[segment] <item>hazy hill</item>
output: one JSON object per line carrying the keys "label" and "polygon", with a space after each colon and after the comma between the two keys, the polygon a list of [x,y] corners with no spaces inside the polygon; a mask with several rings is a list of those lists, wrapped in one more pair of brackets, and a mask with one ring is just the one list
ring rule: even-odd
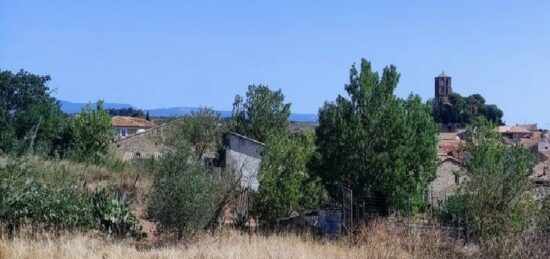
{"label": "hazy hill", "polygon": [[[168,108],[144,109],[144,112],[149,112],[150,116],[155,117],[172,117],[187,116],[193,114],[191,113],[199,110],[199,107],[170,107]],[[80,112],[84,108],[87,103],[75,103],[67,101],[60,101],[62,110],[66,113],[71,114]],[[303,122],[317,122],[317,114],[308,114],[292,113],[290,116],[290,121]],[[112,103],[105,103],[105,108],[119,109],[123,108],[136,107],[130,104]],[[220,110],[222,117],[231,117],[231,111],[226,111]]]}
{"label": "hazy hill", "polygon": [[[69,114],[79,113],[88,103],[75,103],[67,101],[59,100],[60,103],[62,111]],[[132,106],[128,104],[112,103],[105,103],[105,108],[112,109],[117,109],[128,108],[132,107]],[[91,104],[95,106],[95,102]]]}

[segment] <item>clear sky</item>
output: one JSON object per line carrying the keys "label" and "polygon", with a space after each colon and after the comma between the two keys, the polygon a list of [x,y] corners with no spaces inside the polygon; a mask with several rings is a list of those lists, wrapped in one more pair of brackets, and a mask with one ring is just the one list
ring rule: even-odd
{"label": "clear sky", "polygon": [[33,73],[52,75],[50,87],[56,88],[55,97],[80,103],[101,98],[111,102],[127,103],[143,108],[154,108],[178,106],[208,106],[217,109],[230,109],[235,94],[244,94],[248,84],[260,83],[283,89],[288,101],[293,102],[292,111],[299,113],[316,113],[325,100],[332,100],[343,91],[350,66],[362,57],[370,59],[377,70],[394,63],[402,76],[396,95],[404,97],[411,92],[420,94],[424,100],[433,96],[433,78],[443,70],[453,77],[453,90],[464,95],[479,93],[503,109],[507,123],[537,122],[542,127],[550,128],[550,1],[295,1],[48,1],[0,0],[0,70],[15,70],[23,68]]}

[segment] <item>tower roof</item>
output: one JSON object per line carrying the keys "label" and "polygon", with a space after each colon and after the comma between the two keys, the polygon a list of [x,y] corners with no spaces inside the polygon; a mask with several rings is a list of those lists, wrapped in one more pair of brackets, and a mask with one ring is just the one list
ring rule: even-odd
{"label": "tower roof", "polygon": [[446,75],[444,71],[442,71],[439,76],[436,77],[448,77],[450,76]]}

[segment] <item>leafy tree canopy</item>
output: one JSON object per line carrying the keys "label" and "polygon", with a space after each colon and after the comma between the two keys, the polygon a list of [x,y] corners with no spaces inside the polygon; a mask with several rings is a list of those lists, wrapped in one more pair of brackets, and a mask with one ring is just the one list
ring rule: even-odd
{"label": "leafy tree canopy", "polygon": [[531,227],[531,220],[535,215],[533,197],[530,193],[533,189],[529,176],[534,165],[533,155],[527,150],[519,146],[512,146],[505,144],[495,125],[484,119],[476,119],[467,129],[467,155],[465,163],[465,170],[467,181],[462,192],[465,196],[464,207],[468,220],[468,229],[474,237],[499,237],[509,234],[521,233]]}
{"label": "leafy tree canopy", "polygon": [[246,101],[240,95],[236,95],[233,107],[231,130],[262,142],[267,141],[270,135],[275,135],[288,134],[290,110],[291,104],[284,102],[284,96],[281,90],[273,91],[268,86],[262,85],[250,85],[246,94]]}
{"label": "leafy tree canopy", "polygon": [[359,70],[353,65],[350,71],[349,83],[345,87],[350,99],[338,95],[336,102],[328,102],[319,110],[319,125],[316,130],[317,153],[313,167],[326,185],[332,196],[339,196],[340,187],[348,187],[354,191],[354,198],[359,202],[366,200],[371,192],[381,192],[391,205],[399,206],[405,203],[418,204],[422,203],[422,192],[435,176],[436,159],[435,155],[437,127],[430,114],[430,108],[421,102],[420,97],[412,95],[406,100],[399,99],[393,94],[400,77],[394,66],[385,67],[381,77],[377,73],[372,71],[371,63],[363,59]]}
{"label": "leafy tree canopy", "polygon": [[33,151],[37,150],[46,153],[52,153],[56,148],[55,144],[61,137],[66,127],[66,119],[60,108],[59,104],[55,98],[50,95],[51,92],[46,83],[51,80],[49,76],[38,76],[22,70],[15,74],[9,71],[0,71],[0,150],[6,153],[12,151],[15,147],[19,152]]}
{"label": "leafy tree canopy", "polygon": [[113,109],[106,109],[109,115],[114,116],[122,116],[137,117],[144,118],[145,116],[145,112],[144,114],[143,110],[131,107],[127,108]]}
{"label": "leafy tree canopy", "polygon": [[476,94],[464,97],[457,93],[453,93],[449,99],[450,104],[443,104],[432,99],[427,102],[432,108],[432,114],[436,122],[446,124],[458,124],[462,126],[465,126],[473,122],[474,118],[481,117],[498,125],[502,125],[503,112],[496,105],[490,104],[486,104],[486,100],[480,95]]}
{"label": "leafy tree canopy", "polygon": [[98,101],[95,108],[92,108],[91,105],[87,105],[78,116],[78,117],[73,120],[70,126],[70,130],[71,138],[70,147],[72,154],[76,160],[84,162],[102,163],[106,160],[109,153],[109,143],[114,135],[110,117],[106,111],[104,110],[103,101]]}
{"label": "leafy tree canopy", "polygon": [[192,116],[182,118],[174,123],[173,133],[168,139],[167,145],[179,150],[179,145],[182,145],[186,147],[191,146],[195,159],[200,159],[207,151],[216,152],[221,145],[222,136],[225,130],[225,126],[221,117],[221,114],[209,108],[201,108],[198,112],[193,112]]}
{"label": "leafy tree canopy", "polygon": [[313,132],[307,132],[300,135],[290,136],[273,136],[269,138],[263,151],[262,161],[260,166],[259,179],[260,185],[254,207],[256,212],[265,225],[272,226],[276,223],[278,219],[288,216],[293,211],[302,212],[307,209],[313,209],[327,201],[327,194],[319,179],[310,175],[306,167],[313,155],[315,149]]}

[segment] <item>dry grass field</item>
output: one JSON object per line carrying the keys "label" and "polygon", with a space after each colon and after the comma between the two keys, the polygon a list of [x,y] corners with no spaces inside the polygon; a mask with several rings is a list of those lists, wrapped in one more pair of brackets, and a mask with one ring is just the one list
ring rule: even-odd
{"label": "dry grass field", "polygon": [[286,234],[265,236],[261,235],[249,235],[230,230],[217,232],[213,234],[202,234],[186,242],[170,243],[159,245],[146,244],[133,241],[118,241],[99,236],[76,234],[68,234],[57,237],[46,234],[31,238],[27,235],[21,235],[17,237],[0,239],[0,258],[141,258],[326,258],[443,258],[468,257],[474,254],[468,254],[460,244],[451,244],[436,231],[432,231],[428,233],[412,233],[393,228],[383,223],[363,229],[357,236],[355,240],[328,240],[315,238],[309,235],[300,235]]}

